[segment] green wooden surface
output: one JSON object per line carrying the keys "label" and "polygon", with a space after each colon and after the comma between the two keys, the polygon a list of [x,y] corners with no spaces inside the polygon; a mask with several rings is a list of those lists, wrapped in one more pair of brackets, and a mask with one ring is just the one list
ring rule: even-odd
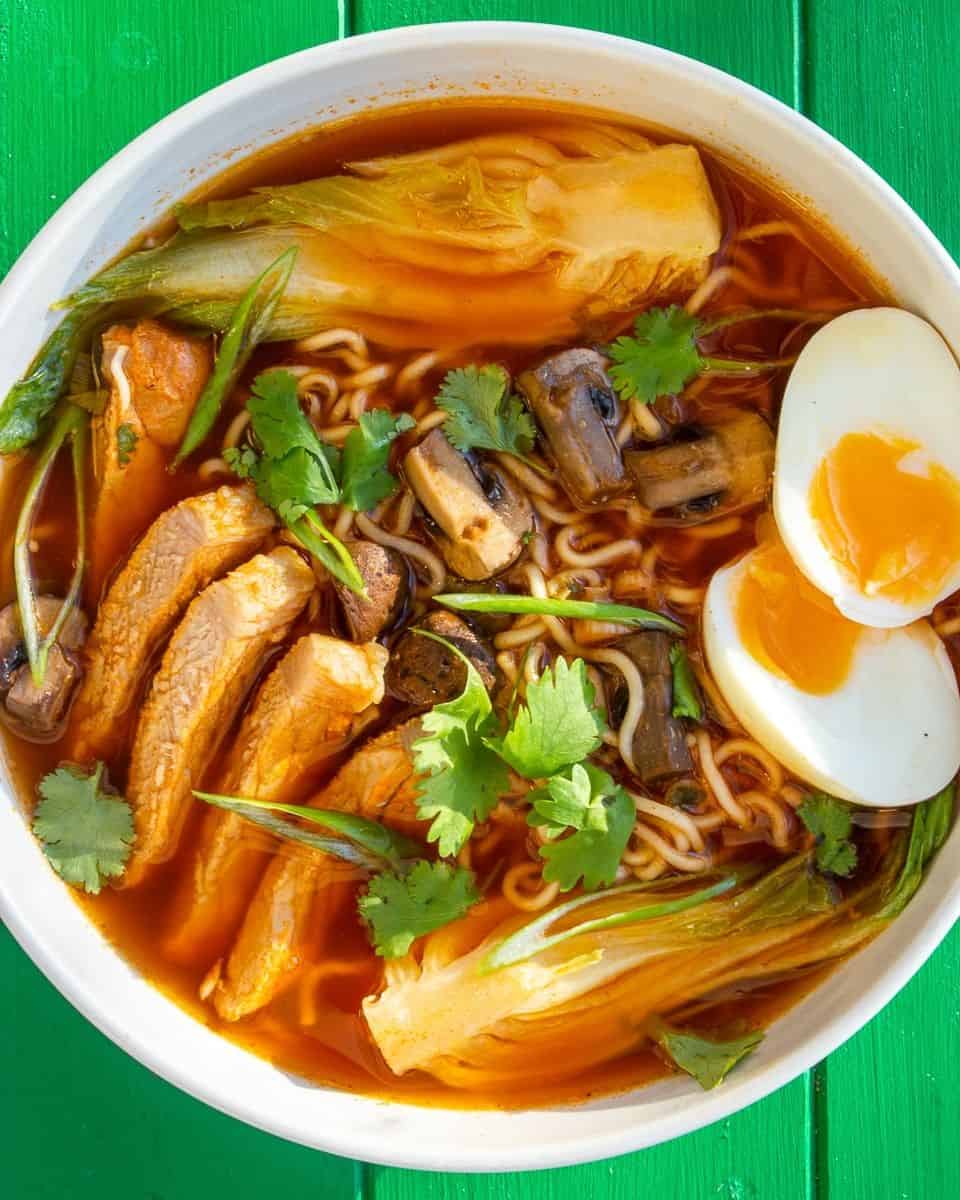
{"label": "green wooden surface", "polygon": [[[607,1200],[953,1200],[960,1196],[955,1112],[960,1102],[960,935],[954,934],[891,1007],[818,1070],[728,1121],[670,1144],[608,1163],[529,1176],[455,1177],[359,1166],[283,1143],[216,1114],[160,1081],[116,1049],[67,1005],[0,929],[0,1196],[5,1200],[216,1200],[221,1196],[369,1200],[544,1200],[579,1197]],[[6,270],[38,227],[96,166],[154,120],[207,88],[265,60],[339,36],[402,24],[467,17],[540,20],[586,25],[656,43],[714,63],[801,108],[868,160],[906,196],[956,255],[960,255],[960,211],[951,186],[960,173],[956,117],[960,91],[957,0],[952,0],[636,0],[345,0],[272,0],[0,0],[0,270]]]}

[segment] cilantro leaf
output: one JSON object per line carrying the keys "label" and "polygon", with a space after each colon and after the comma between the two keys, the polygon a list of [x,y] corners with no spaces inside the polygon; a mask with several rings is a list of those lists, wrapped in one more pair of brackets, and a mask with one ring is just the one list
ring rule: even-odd
{"label": "cilantro leaf", "polygon": [[655,1040],[679,1068],[696,1079],[704,1090],[709,1090],[720,1084],[730,1070],[751,1053],[762,1042],[764,1035],[763,1031],[752,1032],[738,1039],[727,1041],[715,1041],[661,1024],[655,1035]]}
{"label": "cilantro leaf", "polygon": [[295,378],[287,371],[275,370],[262,373],[254,380],[247,406],[260,451],[250,447],[226,450],[225,460],[238,476],[252,480],[260,500],[272,508],[305,548],[336,578],[361,595],[365,595],[364,583],[354,560],[340,541],[327,529],[314,510],[317,505],[335,503],[342,497],[338,475],[340,460],[338,452],[320,439],[300,407]]}
{"label": "cilantro leaf", "polygon": [[672,715],[676,718],[685,717],[695,721],[702,721],[702,706],[697,682],[689,661],[686,649],[680,642],[674,642],[671,646],[669,655],[672,671],[672,690],[673,694]]}
{"label": "cilantro leaf", "polygon": [[118,427],[116,432],[117,454],[119,465],[124,466],[130,462],[135,451],[139,438],[133,426],[127,423],[123,423]]}
{"label": "cilantro leaf", "polygon": [[602,714],[595,704],[595,690],[587,675],[584,660],[578,659],[571,665],[559,658],[556,663],[544,671],[538,680],[527,687],[524,705],[519,709],[508,732],[501,738],[490,738],[486,742],[520,774],[531,779],[546,778],[584,759],[599,747],[606,727]]}
{"label": "cilantro leaf", "polygon": [[522,457],[530,452],[536,433],[532,418],[519,398],[509,392],[509,378],[502,367],[492,364],[480,367],[472,365],[452,370],[445,377],[436,400],[437,406],[448,414],[443,426],[445,434],[456,449],[463,453],[474,448],[506,452]]}
{"label": "cilantro leaf", "polygon": [[360,415],[359,426],[348,434],[344,447],[342,463],[342,502],[355,511],[367,512],[393,493],[398,481],[387,469],[391,444],[398,435],[413,429],[416,423],[409,414],[403,413],[395,417],[385,409],[373,409]]}
{"label": "cilantro leaf", "polygon": [[532,807],[527,821],[532,825],[554,827],[571,827],[578,830],[590,829],[602,832],[608,829],[607,812],[602,799],[615,790],[611,776],[588,763],[572,765],[569,776],[558,774],[549,779],[544,787],[529,792],[528,799]]}
{"label": "cilantro leaf", "polygon": [[608,353],[612,363],[609,373],[614,386],[624,400],[636,399],[645,404],[653,403],[659,396],[679,393],[705,366],[695,341],[699,323],[697,318],[688,314],[681,306],[674,305],[667,308],[653,308],[639,315],[634,322],[633,336],[621,336],[609,348]]}
{"label": "cilantro leaf", "polygon": [[255,485],[258,496],[267,505],[272,508],[287,522],[295,520],[310,507],[329,502],[329,466],[322,457],[313,454],[301,447],[296,447],[279,459],[261,457],[248,473]]}
{"label": "cilantro leaf", "polygon": [[105,765],[99,761],[89,775],[72,766],[61,767],[44,777],[39,787],[42,798],[34,814],[32,829],[53,869],[68,883],[82,886],[87,893],[98,894],[105,879],[122,875],[134,841],[134,827],[131,808],[125,799],[107,793],[100,787]]}
{"label": "cilantro leaf", "polygon": [[358,900],[358,910],[371,932],[376,953],[385,958],[396,958],[406,954],[414,940],[463,916],[480,898],[472,871],[440,862],[429,862],[421,860],[405,875],[392,872],[380,873],[372,879],[366,891]]}
{"label": "cilantro leaf", "polygon": [[[539,853],[546,862],[542,876],[549,882],[558,882],[562,891],[569,891],[582,879],[584,890],[592,891],[615,880],[620,861],[635,824],[636,813],[633,801],[626,791],[615,784],[605,772],[597,772],[597,776],[605,776],[612,790],[595,798],[602,810],[606,826],[601,829],[588,826],[542,846]],[[598,817],[591,810],[595,802],[593,797],[587,811],[592,822],[597,823]]]}
{"label": "cilantro leaf", "polygon": [[456,648],[445,642],[465,662],[467,677],[463,692],[452,700],[437,705],[421,719],[425,735],[413,744],[412,752],[419,779],[418,817],[432,821],[427,840],[438,844],[441,856],[455,855],[468,839],[476,822],[485,820],[510,782],[507,768],[494,751],[485,744],[484,734],[492,729],[493,721],[489,696],[476,668]]}
{"label": "cilantro leaf", "polygon": [[255,435],[265,455],[270,458],[281,458],[294,447],[301,447],[326,462],[323,443],[308,420],[299,403],[296,378],[288,371],[272,370],[261,373],[254,380],[247,405]]}
{"label": "cilantro leaf", "polygon": [[823,793],[813,793],[804,800],[797,810],[798,814],[806,827],[816,838],[816,862],[818,869],[822,872],[845,877],[851,875],[857,865],[858,856],[856,846],[848,839],[852,829],[851,807],[844,802]]}

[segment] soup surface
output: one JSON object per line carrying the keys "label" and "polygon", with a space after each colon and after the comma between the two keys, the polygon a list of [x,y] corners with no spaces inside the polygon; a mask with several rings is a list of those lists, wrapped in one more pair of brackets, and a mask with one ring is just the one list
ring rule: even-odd
{"label": "soup surface", "polygon": [[[107,938],[156,985],[217,1032],[313,1082],[420,1103],[512,1107],[583,1099],[647,1082],[688,1064],[671,1031],[724,1044],[750,1040],[895,913],[886,898],[869,928],[860,919],[901,868],[913,810],[870,805],[828,757],[808,773],[757,731],[705,638],[704,602],[719,572],[762,547],[731,611],[729,641],[790,691],[791,712],[854,687],[861,646],[879,632],[849,622],[793,565],[770,515],[774,439],[790,367],[819,328],[842,314],[886,301],[861,262],[830,240],[804,209],[703,148],[634,174],[639,137],[669,148],[665,134],[623,129],[608,145],[593,115],[510,103],[439,104],[363,117],[303,137],[240,164],[199,198],[187,249],[214,235],[242,247],[269,229],[278,255],[292,226],[321,239],[351,205],[355,221],[333,251],[305,235],[288,289],[292,313],[305,264],[324,263],[339,297],[352,271],[374,281],[318,330],[259,341],[195,451],[171,471],[189,405],[171,437],[123,419],[101,440],[118,393],[196,399],[230,338],[208,336],[188,294],[161,310],[127,290],[85,336],[92,381],[71,390],[95,398],[83,610],[94,633],[65,655],[84,676],[74,706],[42,733],[7,702],[4,736],[9,764],[29,813],[42,780],[63,765],[104,762],[110,787],[133,804],[138,836],[126,874],[77,899]],[[99,729],[90,690],[111,597],[127,586],[134,549],[172,506],[222,487],[249,491],[269,453],[253,410],[283,373],[321,441],[343,451],[365,412],[410,416],[390,429],[389,482],[365,480],[362,499],[313,503],[337,541],[386,551],[365,583],[383,612],[372,618],[315,555],[289,507],[184,583],[177,616],[144,633],[136,662],[112,677],[109,728]],[[190,789],[335,809],[377,820],[470,879],[478,900],[458,922],[414,925],[390,954],[369,905],[371,872],[193,798]],[[692,916],[645,914],[628,939],[593,945],[578,931],[573,966],[537,946],[507,967],[518,993],[504,1001],[497,971],[480,971],[491,1028],[465,1002],[450,965],[600,883]],[[503,754],[470,741],[476,774],[452,780],[447,806],[416,793],[410,756],[466,685],[466,669],[446,645],[408,633],[424,622],[473,661]],[[63,597],[75,566],[76,526],[69,454],[57,458],[33,521],[30,550],[37,591]],[[545,678],[559,685],[561,660],[583,674],[545,721],[573,740],[577,696],[597,716],[578,762],[526,768],[516,716]],[[460,611],[433,599],[448,593],[641,606],[669,624],[633,623],[629,615]],[[267,621],[227,588],[259,553],[284,573],[287,609]],[[0,600],[15,601],[14,528],[37,457],[27,452],[7,473]],[[477,433],[444,386],[492,395],[501,440],[458,444],[452,416]],[[462,193],[442,154],[407,160],[417,184],[378,164],[471,139],[493,139],[466,156],[477,176]],[[263,214],[213,220],[214,203],[273,189]],[[391,227],[355,215],[384,197],[353,185],[390,179]],[[285,188],[334,175],[351,183],[293,203]],[[188,800],[177,817],[154,811],[176,771]],[[755,890],[774,879],[770,893],[805,894],[787,918]],[[523,213],[500,185],[514,178],[532,179]],[[598,977],[584,994],[562,991],[588,960]],[[715,921],[726,920],[743,949],[725,958]],[[951,597],[933,615],[953,653]],[[741,906],[701,920],[698,905],[722,904],[725,887]],[[449,1030],[418,1058],[422,1021]],[[105,458],[130,442],[112,494]],[[286,668],[288,693],[271,716],[268,690]],[[651,209],[641,234],[621,213],[632,204]],[[651,368],[635,355],[662,336],[663,357]],[[498,793],[472,809],[463,797],[486,782]],[[518,963],[557,974],[521,986]],[[525,242],[534,226],[552,247],[537,257]],[[613,261],[640,234],[653,239],[626,262]],[[536,420],[509,415],[509,386]],[[832,501],[823,468],[813,515]],[[586,356],[563,368],[556,356],[573,347]],[[491,252],[484,239],[503,223],[510,228]],[[952,501],[957,481],[940,473],[937,486]],[[888,446],[883,470],[895,474],[901,454]],[[169,534],[171,547],[197,534],[194,525]],[[137,248],[164,246],[171,223]],[[529,993],[554,996],[552,1020]],[[330,836],[287,813],[288,826]],[[641,953],[635,941],[669,921]],[[417,240],[439,211],[436,238]],[[663,331],[633,321],[654,312]]]}

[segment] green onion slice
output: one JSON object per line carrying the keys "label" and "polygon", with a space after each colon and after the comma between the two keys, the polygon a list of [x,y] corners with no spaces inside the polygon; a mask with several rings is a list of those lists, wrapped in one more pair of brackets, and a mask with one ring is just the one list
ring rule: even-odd
{"label": "green onion slice", "polygon": [[434,599],[447,607],[466,612],[495,613],[522,615],[529,614],[586,619],[632,624],[644,629],[662,630],[682,637],[687,632],[681,624],[662,614],[638,607],[612,603],[504,594],[458,593],[436,595]]}

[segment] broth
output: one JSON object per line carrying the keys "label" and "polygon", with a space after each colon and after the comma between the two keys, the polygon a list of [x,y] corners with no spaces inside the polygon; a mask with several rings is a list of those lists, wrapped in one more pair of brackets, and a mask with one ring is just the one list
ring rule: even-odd
{"label": "broth", "polygon": [[[196,844],[197,812],[175,858],[134,891],[107,888],[97,897],[79,896],[79,903],[108,940],[152,982],[205,1025],[305,1079],[349,1090],[418,1103],[479,1107],[514,1107],[579,1101],[646,1083],[670,1071],[661,1056],[645,1046],[569,1080],[543,1082],[534,1071],[528,1088],[457,1090],[416,1071],[400,1078],[390,1073],[367,1033],[359,1011],[361,999],[379,985],[382,968],[349,901],[357,883],[333,882],[327,902],[336,914],[327,937],[306,938],[297,980],[264,1009],[236,1023],[225,1022],[197,996],[211,961],[175,962],[164,951],[171,896]],[[805,308],[839,311],[885,298],[862,263],[826,237],[811,215],[733,164],[701,150],[723,219],[723,243],[716,262],[734,268],[701,309],[706,313],[757,302],[757,280],[764,280],[773,300],[782,285],[802,296]],[[479,134],[585,119],[569,109],[480,101],[424,105],[356,118],[297,138],[240,163],[205,190],[205,196],[231,197],[258,185],[310,180],[336,171],[351,160],[412,151]],[[648,530],[648,545],[655,547],[662,603],[696,628],[702,591],[712,572],[755,544],[756,507],[733,518],[718,517],[711,537],[664,521]],[[717,996],[689,1010],[688,1025],[710,1035],[767,1025],[824,977],[824,968],[800,973],[742,994]],[[74,517],[67,464],[61,463],[43,501],[35,559],[42,588],[62,592],[68,583]],[[783,372],[745,380],[716,379],[689,387],[679,402],[687,422],[749,407],[775,422],[784,384]],[[435,390],[443,371],[459,363],[496,360],[516,373],[540,361],[552,346],[529,349],[487,347],[482,354],[448,356],[401,397],[385,387],[376,397],[398,410],[416,411]],[[288,344],[274,344],[258,350],[209,441],[217,446],[244,405],[250,380],[266,366],[295,362],[344,374],[343,361],[326,352],[292,354]],[[30,807],[39,779],[61,762],[60,746],[28,743],[5,731],[7,758],[23,802]],[[146,511],[134,542],[158,514],[179,500],[225,480],[198,459],[175,475],[166,475]],[[713,339],[717,353],[783,354],[784,328],[778,324],[752,322],[728,328]],[[9,553],[25,468],[16,465],[7,475],[1,542],[0,601],[14,597]],[[523,823],[509,830],[492,857],[473,861],[479,875],[524,861],[527,830]],[[589,534],[598,545],[636,536],[627,511],[610,509],[593,515]],[[286,645],[308,629],[343,635],[342,619],[328,596],[313,619],[298,621]],[[597,569],[619,601],[631,602],[630,570],[639,566],[630,559]],[[302,779],[292,800],[305,803],[344,758],[342,754]],[[766,843],[732,844],[719,851],[720,859],[775,861]],[[773,222],[788,222],[801,232],[738,242],[738,233]],[[399,368],[416,355],[376,349],[375,361]],[[387,701],[374,729],[387,727],[407,710]],[[112,782],[124,789],[127,752],[108,764]],[[252,830],[249,840],[267,858],[277,851],[272,840]],[[313,968],[333,961],[337,971],[308,984]],[[608,337],[620,333],[630,324],[626,317],[609,321]],[[793,333],[789,353],[796,354],[811,330]],[[213,780],[222,762],[222,753],[204,776]],[[699,634],[692,634],[692,655],[700,659]],[[415,515],[412,533],[428,542]],[[276,650],[262,664],[260,678],[276,659]]]}

